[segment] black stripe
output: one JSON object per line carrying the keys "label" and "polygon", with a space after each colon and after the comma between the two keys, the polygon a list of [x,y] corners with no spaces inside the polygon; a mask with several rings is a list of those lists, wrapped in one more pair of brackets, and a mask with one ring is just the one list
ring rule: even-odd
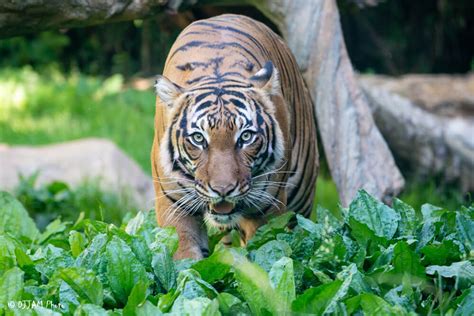
{"label": "black stripe", "polygon": [[200,94],[200,95],[195,98],[195,102],[196,104],[199,103],[205,98],[215,93],[213,92],[215,91],[211,91],[209,92]]}
{"label": "black stripe", "polygon": [[249,39],[255,44],[262,54],[267,55],[268,55],[268,52],[264,46],[254,37],[248,33],[233,27],[229,26],[223,26],[208,22],[204,21],[199,21],[194,23],[194,24],[207,26],[213,29],[225,30],[227,31],[236,33],[241,35]]}
{"label": "black stripe", "polygon": [[213,102],[209,100],[210,101],[206,101],[198,105],[194,112],[196,113],[208,108],[208,107],[212,106]]}
{"label": "black stripe", "polygon": [[208,43],[209,42],[201,41],[191,41],[179,47],[174,51],[170,57],[170,59],[177,53],[181,51],[186,51],[191,48],[198,47],[199,47],[204,44]]}

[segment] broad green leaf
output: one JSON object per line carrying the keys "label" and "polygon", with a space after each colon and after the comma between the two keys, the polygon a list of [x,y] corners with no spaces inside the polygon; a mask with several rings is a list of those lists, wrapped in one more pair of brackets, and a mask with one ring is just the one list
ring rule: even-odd
{"label": "broad green leaf", "polygon": [[394,250],[393,265],[394,269],[393,271],[395,276],[400,278],[400,281],[404,275],[410,278],[411,284],[415,286],[419,285],[425,281],[426,277],[425,272],[425,268],[421,265],[419,256],[415,253],[405,241],[399,241],[395,246]]}
{"label": "broad green leaf", "polygon": [[73,266],[74,260],[70,254],[70,253],[61,248],[49,244],[43,248],[39,248],[32,257],[32,259],[36,264],[35,268],[39,272],[44,276],[48,278],[51,278],[55,272],[62,268],[65,268]]}
{"label": "broad green leaf", "polygon": [[461,261],[453,263],[449,266],[444,266],[434,265],[426,267],[426,273],[430,275],[434,275],[436,273],[445,278],[455,278],[455,289],[462,289],[468,287],[472,285],[474,281],[474,268],[473,264],[469,261]]}
{"label": "broad green leaf", "polygon": [[267,273],[262,268],[255,264],[250,262],[245,256],[234,249],[222,249],[222,254],[215,258],[216,262],[219,262],[223,265],[227,265],[233,268],[238,290],[248,304],[253,315],[264,315],[270,313],[276,314],[285,312],[282,303],[283,298],[272,287]]}
{"label": "broad green leaf", "polygon": [[290,246],[286,242],[282,241],[273,240],[266,243],[255,251],[254,256],[254,261],[261,267],[266,271],[269,272],[273,264],[277,261],[283,257],[290,257],[292,253]]}
{"label": "broad green leaf", "polygon": [[327,235],[328,234],[337,231],[341,229],[344,223],[341,219],[337,218],[332,212],[318,205],[316,210],[317,218],[316,222],[322,225],[323,228]]}
{"label": "broad green leaf", "polygon": [[354,278],[358,272],[357,268],[355,264],[351,264],[351,265],[344,269],[341,273],[344,275],[344,279],[341,285],[330,301],[327,305],[324,311],[325,314],[332,313],[338,313],[340,308],[339,307],[341,301],[347,294],[352,283],[354,283]]}
{"label": "broad green leaf", "polygon": [[454,314],[454,316],[474,315],[474,285],[473,285],[467,290],[465,291],[468,293],[463,293],[463,298]]}
{"label": "broad green leaf", "polygon": [[423,225],[421,231],[419,232],[418,239],[419,240],[418,247],[419,249],[423,247],[429,243],[433,241],[436,236],[436,226],[435,224],[439,221],[441,216],[443,212],[442,208],[429,204],[425,204],[421,206],[421,210],[423,217]]}
{"label": "broad green leaf", "polygon": [[69,243],[72,255],[76,258],[77,257],[81,254],[84,249],[86,245],[86,240],[83,234],[77,231],[72,230],[74,231],[70,231],[69,236]]}
{"label": "broad green leaf", "polygon": [[383,297],[389,304],[394,305],[398,305],[408,311],[415,311],[416,307],[415,296],[420,294],[414,291],[407,293],[408,291],[404,290],[404,286],[400,285],[388,291]]}
{"label": "broad green leaf", "polygon": [[212,286],[201,278],[198,272],[192,269],[187,269],[189,270],[184,270],[179,273],[177,281],[178,283],[177,290],[180,294],[188,299],[193,299],[199,297],[207,297],[211,299],[215,298],[218,293]]}
{"label": "broad green leaf", "polygon": [[168,312],[171,308],[173,305],[174,301],[178,298],[181,293],[179,290],[174,290],[166,294],[159,297],[158,304],[157,304],[159,308],[162,312]]}
{"label": "broad green leaf", "polygon": [[321,238],[322,233],[323,231],[323,227],[321,224],[317,224],[310,220],[298,214],[296,215],[298,226],[307,231],[313,236],[318,239]]}
{"label": "broad green leaf", "polygon": [[[331,238],[325,237],[321,244],[316,250],[310,260],[309,266],[312,270],[317,269],[322,266],[332,266],[335,268],[340,265],[344,261],[347,254],[347,249],[345,243],[343,239],[340,235],[335,235]],[[365,253],[364,256],[365,259]]]}
{"label": "broad green leaf", "polygon": [[105,309],[99,306],[91,304],[85,304],[81,305],[75,310],[74,315],[75,316],[105,316],[109,315]]}
{"label": "broad green leaf", "polygon": [[181,296],[174,303],[171,311],[171,315],[182,316],[216,316],[220,315],[219,310],[219,305],[217,300],[211,300],[205,297],[198,297],[193,299],[189,299]]}
{"label": "broad green leaf", "polygon": [[238,284],[239,291],[248,304],[253,315],[266,315],[269,313],[274,315],[283,314],[286,312],[284,309],[283,299],[275,291],[272,287],[267,273],[262,268],[255,264],[248,261],[243,258],[239,258],[238,261],[233,264],[235,271],[235,278]]}
{"label": "broad green leaf", "polygon": [[176,282],[177,274],[173,260],[171,255],[168,249],[165,245],[161,245],[160,249],[156,248],[153,255],[152,264],[151,264],[155,275],[158,279],[160,283],[166,291],[170,291],[171,289],[176,287]]}
{"label": "broad green leaf", "polygon": [[38,272],[35,267],[35,263],[32,260],[29,255],[24,252],[26,251],[22,248],[24,247],[17,246],[15,249],[15,253],[17,264],[25,273],[25,279],[32,279],[39,280],[40,276]]}
{"label": "broad green leaf", "polygon": [[174,254],[178,248],[179,239],[175,227],[166,227],[164,228],[157,228],[153,231],[155,232],[154,240],[149,246],[152,251],[156,248],[162,246],[160,245],[165,245],[168,249],[171,255],[175,255]]}
{"label": "broad green leaf", "polygon": [[108,282],[106,267],[107,269],[107,259],[105,255],[106,251],[107,239],[107,235],[103,234],[97,234],[94,238],[90,243],[88,247],[86,247],[76,259],[74,264],[75,266],[93,270],[97,275],[102,283],[105,284]]}
{"label": "broad green leaf", "polygon": [[381,250],[374,263],[370,269],[367,271],[371,272],[382,269],[384,270],[388,270],[389,268],[389,264],[392,262],[394,253],[394,249],[395,245],[394,246],[393,244],[388,247]]}
{"label": "broad green leaf", "polygon": [[467,249],[466,253],[474,249],[474,220],[467,215],[467,207],[465,212],[458,212],[456,215],[456,228],[458,236],[460,236],[460,242],[462,242]]}
{"label": "broad green leaf", "polygon": [[145,302],[147,296],[147,292],[149,285],[148,281],[146,281],[140,280],[139,282],[135,284],[128,298],[127,303],[123,310],[123,315],[126,316],[132,316],[136,315],[136,309],[137,307]]}
{"label": "broad green leaf", "polygon": [[357,266],[353,263],[348,266],[344,268],[341,272],[337,274],[337,279],[338,279],[344,282],[349,282],[349,286],[352,290],[358,294],[363,293],[369,293],[373,291],[364,279],[364,275],[358,271]]}
{"label": "broad green leaf", "polygon": [[142,304],[140,305],[135,309],[136,313],[137,316],[158,316],[163,314],[159,308],[149,301],[147,300]]}
{"label": "broad green leaf", "polygon": [[18,238],[26,237],[30,240],[33,240],[39,236],[39,232],[35,224],[21,203],[8,193],[0,190],[0,234],[9,233]]}
{"label": "broad green leaf", "polygon": [[70,222],[61,222],[61,220],[60,219],[56,219],[48,225],[43,233],[39,236],[38,243],[42,244],[54,235],[62,233],[66,230]]}
{"label": "broad green leaf", "polygon": [[218,246],[212,254],[207,258],[199,261],[192,265],[192,268],[199,272],[202,278],[207,282],[212,283],[223,278],[230,270],[231,266],[230,265],[233,260],[232,253],[227,249]]}
{"label": "broad green leaf", "polygon": [[[349,210],[350,225],[352,230],[363,235],[368,234],[364,231],[358,232],[361,228],[353,223],[355,222],[366,225],[366,226],[375,236],[387,239],[391,239],[397,230],[399,219],[400,221],[400,215],[388,206],[378,201],[371,196],[364,190],[360,190],[355,199],[350,205]],[[372,236],[366,236],[367,240]]]}
{"label": "broad green leaf", "polygon": [[24,285],[23,277],[24,275],[23,271],[16,267],[14,267],[7,271],[6,271],[0,279],[0,309],[8,307],[8,302],[13,301],[17,301],[21,299],[21,297]]}
{"label": "broad green leaf", "polygon": [[[79,225],[84,227],[84,232],[87,238],[90,240],[94,239],[97,235],[101,234],[105,234],[109,231],[110,225],[106,224],[106,223],[94,220],[88,219],[84,219]],[[79,229],[79,227],[74,227],[75,230]]]}
{"label": "broad green leaf", "polygon": [[248,241],[247,248],[249,250],[253,250],[258,248],[270,240],[275,239],[277,234],[284,232],[286,227],[287,227],[290,220],[294,217],[295,213],[291,212],[287,212],[279,216],[271,219],[270,219],[268,223],[258,228],[255,234],[249,242]]}
{"label": "broad green leaf", "polygon": [[452,240],[445,239],[441,242],[434,242],[431,244],[429,244],[422,248],[420,252],[424,254],[423,263],[426,265],[444,265],[449,264],[455,261],[459,261],[462,255],[459,244]]}
{"label": "broad green leaf", "polygon": [[101,256],[102,253],[105,253],[105,249],[107,242],[107,236],[104,234],[97,234],[94,238],[90,243],[78,257],[76,260],[76,265],[91,269],[96,265],[98,260]]}
{"label": "broad green leaf", "polygon": [[34,313],[35,311],[36,316],[60,316],[62,315],[59,311],[43,307],[39,306],[40,307],[35,308]]}
{"label": "broad green leaf", "polygon": [[180,259],[175,261],[175,268],[177,272],[193,268],[195,264],[202,261],[203,260],[194,259],[190,258],[186,258],[184,259]]}
{"label": "broad green leaf", "polygon": [[129,296],[135,284],[140,281],[145,282],[148,280],[144,266],[137,259],[128,245],[124,241],[114,235],[106,247],[107,269],[107,274],[108,282],[114,294],[115,298],[124,304],[126,304],[128,296]]}
{"label": "broad green leaf", "polygon": [[232,313],[235,309],[235,307],[237,307],[242,303],[241,300],[236,297],[235,296],[228,293],[223,292],[218,294],[217,299],[219,303],[219,309],[223,315],[231,315],[234,313]]}
{"label": "broad green leaf", "polygon": [[272,286],[278,294],[282,297],[284,301],[282,305],[283,310],[290,310],[292,302],[293,302],[296,296],[295,287],[295,282],[293,264],[293,260],[287,257],[283,257],[275,262],[272,267],[269,273],[270,282]]}
{"label": "broad green leaf", "polygon": [[[112,225],[109,229],[109,235],[114,235],[119,238],[126,242],[133,252],[139,261],[144,265],[147,270],[152,270],[151,266],[152,254],[150,249],[146,241],[143,236],[138,235],[132,236],[128,234],[123,230]],[[159,247],[163,244],[158,244]]]}
{"label": "broad green leaf", "polygon": [[[137,214],[138,217],[136,221],[141,223],[136,223],[136,225],[140,225],[136,231],[133,235],[137,235],[142,236],[145,240],[148,246],[155,241],[155,233],[160,229],[157,225],[156,215],[154,211],[151,211],[142,213],[145,217],[140,219],[141,215]],[[132,232],[135,230],[131,226],[128,231]],[[130,225],[135,225],[134,223]]]}
{"label": "broad green leaf", "polygon": [[88,303],[101,306],[103,303],[103,289],[102,284],[96,276],[92,271],[81,268],[76,267],[67,268],[61,269],[57,272],[56,276],[61,279],[69,285],[74,291],[79,296],[81,303]]}
{"label": "broad green leaf", "polygon": [[365,315],[375,316],[380,315],[388,315],[393,316],[406,315],[406,312],[400,307],[394,307],[389,304],[384,300],[378,296],[373,294],[368,293],[364,293],[349,299],[346,302],[347,310],[349,314],[353,314],[360,308]]}
{"label": "broad green leaf", "polygon": [[16,265],[16,259],[15,250],[16,246],[13,239],[10,237],[6,235],[1,235],[0,233],[0,278],[4,273],[4,272],[8,270]]}
{"label": "broad green leaf", "polygon": [[75,291],[68,284],[57,277],[56,277],[51,280],[54,281],[49,283],[50,284],[55,284],[59,283],[60,284],[59,289],[59,302],[66,313],[73,311],[76,307],[80,305],[80,300],[83,301]]}
{"label": "broad green leaf", "polygon": [[322,315],[326,310],[331,303],[334,297],[338,292],[341,287],[343,282],[339,280],[337,280],[330,283],[311,288],[307,290],[301,295],[296,298],[292,305],[292,310],[295,312],[313,314],[318,315]]}
{"label": "broad green leaf", "polygon": [[145,239],[141,236],[133,236],[127,241],[133,252],[139,261],[144,265],[147,270],[151,271],[152,269],[151,265],[152,259],[152,252],[147,245]]}
{"label": "broad green leaf", "polygon": [[411,206],[396,198],[393,201],[393,208],[400,216],[400,220],[398,228],[399,234],[401,236],[414,236],[418,222],[416,216],[415,210]]}
{"label": "broad green leaf", "polygon": [[144,224],[148,214],[148,212],[143,211],[139,211],[134,218],[131,219],[127,224],[125,230],[125,232],[129,234],[130,235],[134,235],[138,233],[138,231]]}

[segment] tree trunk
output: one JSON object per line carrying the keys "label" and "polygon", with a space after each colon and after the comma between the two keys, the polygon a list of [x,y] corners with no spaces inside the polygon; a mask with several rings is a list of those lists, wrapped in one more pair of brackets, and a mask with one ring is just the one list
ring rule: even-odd
{"label": "tree trunk", "polygon": [[421,176],[440,175],[448,182],[459,182],[463,192],[474,192],[474,74],[465,76],[419,75],[408,75],[398,78],[392,78],[384,76],[368,75],[359,76],[359,81],[370,102],[375,120],[398,160],[414,173]]}
{"label": "tree trunk", "polygon": [[404,185],[404,180],[385,141],[375,124],[366,98],[359,87],[347,53],[340,24],[338,10],[335,0],[268,0],[264,1],[256,1],[256,6],[278,25],[296,58],[315,103],[318,126],[331,174],[337,186],[342,205],[346,206],[354,197],[358,189],[363,188],[375,196],[389,202],[391,197],[399,193]]}

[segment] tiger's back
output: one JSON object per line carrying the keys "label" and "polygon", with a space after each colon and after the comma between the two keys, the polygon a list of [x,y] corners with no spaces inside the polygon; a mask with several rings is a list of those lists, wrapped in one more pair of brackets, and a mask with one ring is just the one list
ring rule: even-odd
{"label": "tiger's back", "polygon": [[[168,56],[163,75],[178,86],[199,93],[202,88],[202,98],[208,97],[210,84],[225,88],[213,89],[214,93],[225,93],[233,95],[233,100],[239,99],[239,89],[246,88],[241,84],[242,78],[249,78],[259,70],[266,67],[266,62],[270,60],[278,71],[282,97],[282,102],[275,101],[275,118],[281,128],[284,141],[283,162],[278,168],[278,182],[286,183],[271,193],[277,197],[281,195],[280,191],[284,190],[286,208],[309,217],[312,208],[316,178],[318,173],[318,157],[314,108],[311,98],[293,56],[281,38],[263,24],[247,17],[236,15],[223,15],[194,22],[179,35]],[[153,175],[155,179],[166,179],[166,167],[162,165],[160,157],[163,153],[163,139],[167,137],[166,131],[176,117],[172,117],[158,99],[155,121],[155,138],[152,153]],[[165,181],[157,180],[155,184],[158,199],[162,198],[166,189]],[[167,223],[159,214],[165,211],[158,200],[156,205],[158,221],[163,225]],[[171,150],[172,140],[168,147]],[[198,95],[195,100],[200,100]]]}

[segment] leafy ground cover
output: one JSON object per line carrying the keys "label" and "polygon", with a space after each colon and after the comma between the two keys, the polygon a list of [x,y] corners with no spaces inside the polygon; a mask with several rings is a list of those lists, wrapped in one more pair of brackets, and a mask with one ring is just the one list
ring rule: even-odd
{"label": "leafy ground cover", "polygon": [[126,191],[119,195],[115,192],[108,192],[103,190],[99,185],[98,181],[90,180],[82,182],[79,186],[72,188],[66,183],[59,181],[55,181],[42,185],[37,185],[36,183],[38,172],[29,177],[24,177],[20,176],[20,182],[14,191],[14,195],[23,205],[36,224],[39,230],[43,230],[51,222],[58,218],[68,221],[72,221],[76,220],[79,213],[83,212],[85,218],[92,219],[97,219],[109,223],[120,225],[124,219],[134,216],[137,213],[131,198]]}
{"label": "leafy ground cover", "polygon": [[[334,314],[397,315],[472,315],[474,311],[474,268],[472,263],[474,242],[474,207],[460,207],[456,212],[427,204],[416,210],[398,199],[390,208],[361,190],[348,209],[341,210],[342,221],[323,208],[318,209],[316,223],[290,212],[274,219],[259,229],[246,248],[235,247],[225,248],[218,241],[220,234],[210,232],[211,256],[202,260],[173,260],[172,256],[179,244],[174,228],[157,228],[153,212],[139,212],[135,217],[119,226],[80,216],[75,222],[55,220],[41,233],[21,203],[8,193],[0,192],[0,314],[55,315],[59,313],[73,315],[279,315]],[[286,227],[289,221],[296,225],[291,231]],[[34,309],[25,309],[25,304],[36,304]]]}

